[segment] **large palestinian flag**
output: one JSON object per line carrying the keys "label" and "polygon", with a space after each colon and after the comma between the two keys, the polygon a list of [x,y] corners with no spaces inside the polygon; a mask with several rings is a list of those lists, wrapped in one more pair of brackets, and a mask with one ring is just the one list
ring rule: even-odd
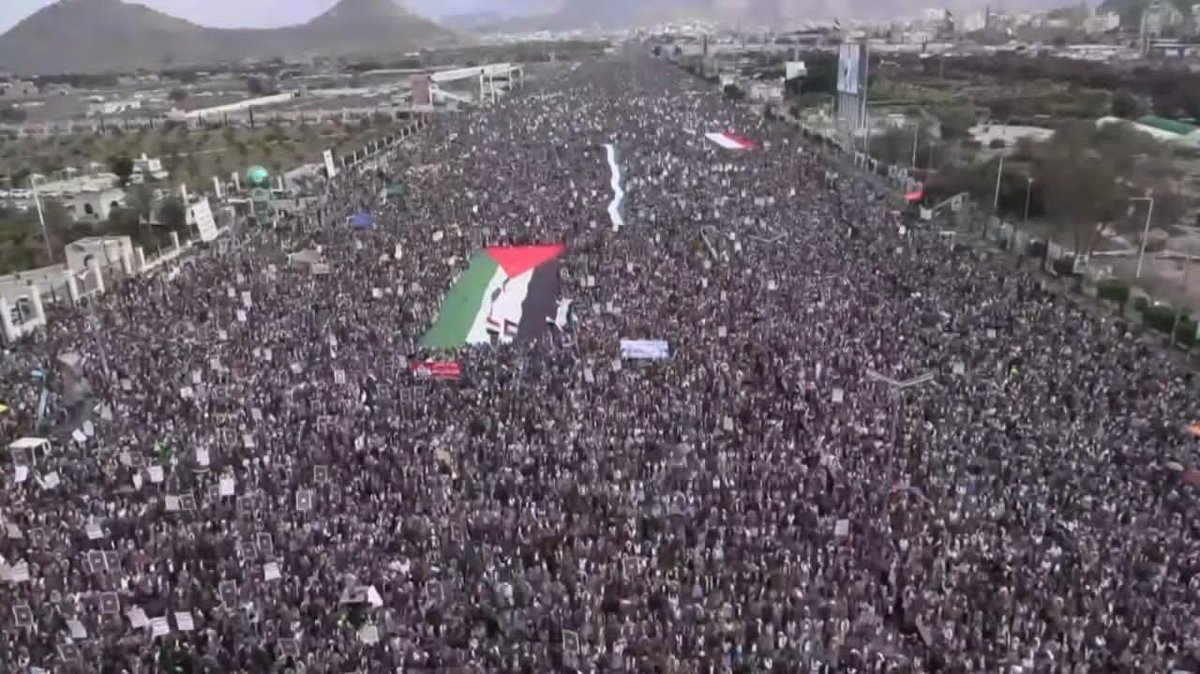
{"label": "large palestinian flag", "polygon": [[555,318],[559,288],[559,259],[566,250],[563,244],[543,245],[504,247],[489,247],[475,254],[468,269],[461,275],[444,300],[437,321],[422,338],[421,346],[436,348],[452,348],[469,344],[508,343],[534,340],[547,329],[547,318]]}

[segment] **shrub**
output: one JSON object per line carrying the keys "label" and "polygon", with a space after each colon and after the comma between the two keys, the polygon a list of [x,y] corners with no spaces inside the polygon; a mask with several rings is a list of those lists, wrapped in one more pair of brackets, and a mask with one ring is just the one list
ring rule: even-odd
{"label": "shrub", "polygon": [[1165,305],[1147,305],[1142,311],[1143,322],[1146,326],[1164,333],[1170,334],[1175,318],[1175,308]]}
{"label": "shrub", "polygon": [[1047,251],[1046,243],[1041,241],[1032,241],[1027,250],[1027,254],[1031,257],[1037,258],[1044,257]]}
{"label": "shrub", "polygon": [[1190,348],[1196,344],[1196,338],[1197,322],[1189,318],[1183,318],[1180,322],[1175,334],[1175,341],[1180,344]]}
{"label": "shrub", "polygon": [[1074,262],[1074,256],[1069,256],[1054,260],[1053,265],[1055,272],[1062,276],[1073,276]]}
{"label": "shrub", "polygon": [[1133,307],[1139,312],[1144,312],[1149,305],[1149,301],[1147,297],[1143,296],[1136,296],[1133,301]]}
{"label": "shrub", "polygon": [[1131,289],[1129,284],[1118,279],[1107,279],[1100,281],[1097,285],[1097,296],[1102,299],[1113,301],[1123,307],[1129,299]]}

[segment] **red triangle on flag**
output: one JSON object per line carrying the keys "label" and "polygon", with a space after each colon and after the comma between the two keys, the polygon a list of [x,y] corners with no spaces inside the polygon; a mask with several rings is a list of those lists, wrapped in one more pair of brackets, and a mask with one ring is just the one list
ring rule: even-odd
{"label": "red triangle on flag", "polygon": [[565,251],[565,244],[546,244],[544,245],[518,246],[511,247],[495,246],[486,249],[489,256],[501,266],[508,277],[516,277],[546,262],[560,257]]}

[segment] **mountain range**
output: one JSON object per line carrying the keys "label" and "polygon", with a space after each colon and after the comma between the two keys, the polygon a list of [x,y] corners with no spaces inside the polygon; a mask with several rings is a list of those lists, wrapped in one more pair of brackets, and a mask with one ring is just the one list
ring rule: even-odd
{"label": "mountain range", "polygon": [[[404,9],[397,0],[341,0],[328,11],[303,24],[274,29],[228,29],[207,27],[123,0],[60,0],[26,18],[0,37],[0,70],[21,74],[124,72],[249,59],[298,58],[313,56],[384,56],[457,43],[458,34]],[[788,22],[913,15],[928,6],[928,0],[503,0],[502,11],[447,17],[448,23],[465,32],[518,32],[624,28],[683,18],[719,19],[757,25],[784,25]],[[941,0],[957,12],[981,8],[988,0]],[[1067,0],[1023,0],[1026,5],[1051,6]],[[1149,0],[1104,0],[1108,3],[1125,5],[1143,3]]]}
{"label": "mountain range", "polygon": [[[560,30],[595,28],[607,29],[624,28],[683,19],[705,19],[755,26],[786,26],[790,24],[855,19],[883,19],[918,16],[932,5],[965,14],[999,4],[999,0],[940,0],[936,4],[925,0],[559,0],[547,3],[544,9],[515,18],[511,12],[503,22],[489,23],[484,13],[469,20],[456,16],[455,25],[465,30],[484,32],[491,30],[509,31]],[[1022,9],[1048,9],[1067,4],[1073,0],[1017,0]],[[1111,2],[1145,2],[1149,0],[1107,0]]]}
{"label": "mountain range", "polygon": [[138,5],[117,0],[61,0],[36,12],[0,36],[0,69],[19,74],[40,74],[117,72],[250,59],[399,54],[420,48],[455,43],[455,33],[403,9],[392,0],[342,0],[329,10],[306,23],[274,29],[217,29],[203,26]]}

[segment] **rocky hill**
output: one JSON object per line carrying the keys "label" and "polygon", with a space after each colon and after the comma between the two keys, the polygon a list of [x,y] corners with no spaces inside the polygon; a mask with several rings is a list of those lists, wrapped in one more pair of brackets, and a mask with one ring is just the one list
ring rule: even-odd
{"label": "rocky hill", "polygon": [[404,10],[392,0],[343,0],[326,12],[304,24],[269,30],[239,30],[204,27],[139,5],[116,0],[60,0],[23,20],[0,38],[0,69],[21,74],[116,72],[257,58],[295,58],[313,56],[387,55],[455,42],[454,34],[432,22]]}

